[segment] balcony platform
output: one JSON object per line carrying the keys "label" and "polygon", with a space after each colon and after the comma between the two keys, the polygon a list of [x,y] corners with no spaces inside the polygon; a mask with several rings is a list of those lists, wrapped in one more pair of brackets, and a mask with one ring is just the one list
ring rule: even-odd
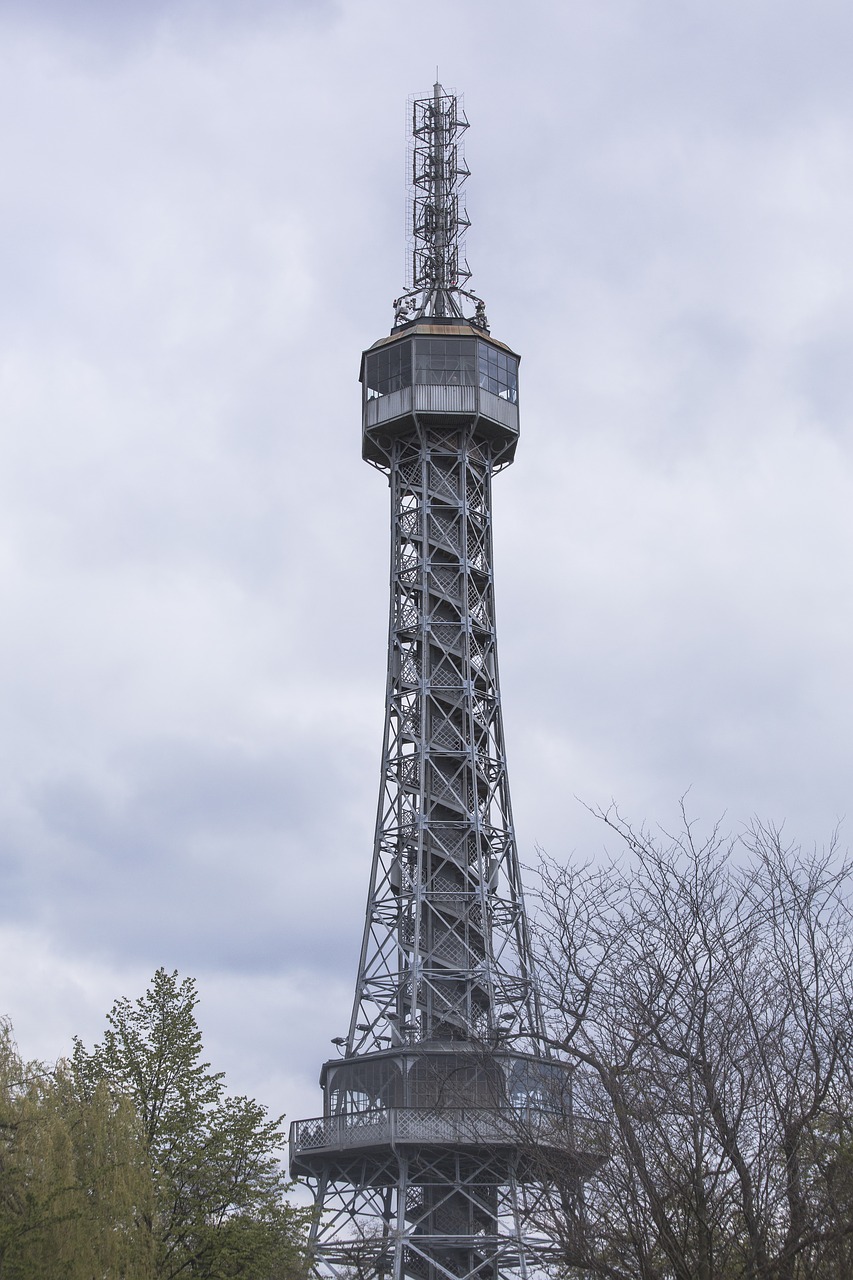
{"label": "balcony platform", "polygon": [[356,1156],[356,1163],[363,1169],[363,1157],[375,1154],[379,1159],[400,1149],[432,1148],[443,1148],[451,1152],[465,1150],[511,1158],[515,1153],[538,1181],[550,1166],[554,1174],[571,1166],[581,1176],[588,1176],[607,1156],[608,1136],[606,1128],[591,1121],[569,1120],[555,1113],[527,1108],[425,1110],[412,1108],[392,1108],[352,1114],[317,1117],[293,1122],[290,1129],[291,1173],[295,1176],[316,1176],[331,1165],[342,1171]]}

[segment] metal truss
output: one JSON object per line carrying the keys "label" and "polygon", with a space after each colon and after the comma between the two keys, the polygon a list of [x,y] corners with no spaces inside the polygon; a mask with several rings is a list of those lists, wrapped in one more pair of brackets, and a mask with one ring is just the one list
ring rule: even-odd
{"label": "metal truss", "polygon": [[410,286],[394,303],[396,324],[429,316],[464,319],[467,308],[469,321],[488,333],[484,302],[466,287],[471,276],[465,253],[465,233],[470,224],[465,207],[463,186],[470,173],[464,158],[462,138],[469,125],[457,96],[436,83],[430,96],[412,99],[411,184],[412,188],[410,232],[412,244]]}
{"label": "metal truss", "polygon": [[525,1049],[543,1041],[512,819],[502,725],[495,628],[491,514],[492,445],[476,439],[471,429],[420,428],[414,437],[396,442],[389,461],[392,508],[391,618],[382,777],[367,914],[356,995],[347,1042],[347,1056],[426,1039],[461,1039]]}
{"label": "metal truss", "polygon": [[408,1276],[434,1280],[458,1280],[515,1275],[523,1280],[557,1260],[554,1245],[541,1228],[544,1189],[526,1185],[516,1170],[514,1157],[503,1152],[464,1153],[426,1148],[403,1152],[388,1151],[383,1159],[364,1160],[360,1177],[330,1165],[320,1179],[319,1196],[325,1210],[313,1242],[314,1261],[324,1275],[339,1280]]}

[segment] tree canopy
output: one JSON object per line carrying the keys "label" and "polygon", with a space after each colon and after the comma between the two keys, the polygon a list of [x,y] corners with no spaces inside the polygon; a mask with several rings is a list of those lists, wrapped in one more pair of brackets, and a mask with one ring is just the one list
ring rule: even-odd
{"label": "tree canopy", "polygon": [[23,1061],[7,1023],[0,1028],[0,1276],[7,1280],[91,1280],[92,1275],[120,1276],[127,1280],[148,1280],[152,1273],[150,1253],[142,1219],[151,1212],[153,1189],[142,1131],[132,1101],[102,1081],[84,1095],[65,1061],[49,1071],[43,1064]]}
{"label": "tree canopy", "polygon": [[7,1025],[0,1032],[0,1278],[6,1280],[89,1280],[94,1276],[118,1280],[294,1280],[304,1274],[306,1212],[287,1202],[288,1183],[281,1163],[282,1117],[270,1117],[263,1105],[251,1098],[226,1094],[223,1075],[204,1061],[202,1039],[195,1013],[198,997],[194,980],[159,968],[143,997],[115,1001],[102,1042],[89,1051],[76,1039],[72,1056],[52,1069],[22,1060]]}
{"label": "tree canopy", "polygon": [[286,1202],[287,1181],[280,1159],[284,1136],[281,1117],[269,1118],[265,1106],[244,1096],[226,1096],[222,1072],[213,1072],[203,1057],[202,1040],[195,1013],[198,997],[194,980],[160,968],[145,994],[136,1000],[118,999],[109,1014],[105,1039],[90,1052],[77,1040],[72,1061],[73,1073],[92,1091],[102,1084],[133,1099],[144,1136],[154,1187],[152,1211],[144,1221],[157,1280],[188,1276],[212,1280],[234,1276],[252,1280],[272,1280],[298,1274],[302,1268],[302,1230],[305,1214]]}

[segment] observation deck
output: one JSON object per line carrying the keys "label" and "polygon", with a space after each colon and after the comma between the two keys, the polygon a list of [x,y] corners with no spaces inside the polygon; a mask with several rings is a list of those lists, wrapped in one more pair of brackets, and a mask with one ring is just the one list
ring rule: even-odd
{"label": "observation deck", "polygon": [[512,462],[519,434],[518,388],[518,355],[475,325],[463,321],[436,323],[434,319],[400,326],[364,353],[360,375],[363,389],[363,458],[383,467],[394,439],[411,432],[420,421],[427,425],[451,425],[466,419],[475,425],[474,437],[490,442],[495,450],[497,468]]}
{"label": "observation deck", "polygon": [[476,1109],[452,1108],[440,1111],[409,1108],[376,1109],[355,1114],[318,1117],[292,1122],[290,1129],[291,1172],[296,1176],[316,1176],[328,1163],[330,1155],[340,1159],[400,1147],[512,1151],[520,1154],[521,1181],[541,1179],[542,1167],[568,1166],[585,1178],[606,1159],[608,1147],[607,1127],[595,1122],[528,1107],[521,1109]]}
{"label": "observation deck", "polygon": [[479,1049],[454,1043],[423,1043],[327,1062],[321,1072],[326,1115],[293,1122],[290,1129],[291,1172],[296,1176],[315,1176],[333,1160],[343,1175],[348,1166],[360,1173],[364,1155],[403,1148],[427,1148],[517,1155],[519,1176],[524,1181],[541,1179],[543,1167],[587,1176],[606,1158],[608,1141],[607,1127],[575,1115],[571,1098],[572,1070],[567,1064],[504,1050]]}

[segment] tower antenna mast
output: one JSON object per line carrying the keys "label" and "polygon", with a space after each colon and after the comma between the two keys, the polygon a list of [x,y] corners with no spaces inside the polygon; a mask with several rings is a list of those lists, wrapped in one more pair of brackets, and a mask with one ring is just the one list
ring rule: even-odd
{"label": "tower antenna mast", "polygon": [[464,158],[463,136],[469,125],[458,96],[443,89],[437,77],[431,95],[412,99],[412,139],[411,206],[412,212],[411,287],[394,301],[396,325],[427,317],[465,319],[488,333],[484,302],[467,286],[471,276],[465,253],[465,234],[470,224],[465,207],[464,184],[470,173]]}

